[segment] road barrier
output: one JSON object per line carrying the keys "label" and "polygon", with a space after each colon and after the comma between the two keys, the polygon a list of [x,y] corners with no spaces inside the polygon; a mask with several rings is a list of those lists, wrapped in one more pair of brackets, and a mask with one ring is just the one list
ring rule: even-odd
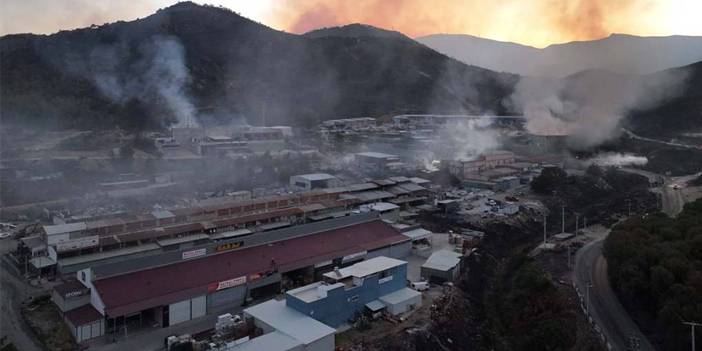
{"label": "road barrier", "polygon": [[602,329],[596,322],[589,311],[588,312],[587,302],[580,290],[575,282],[573,282],[573,287],[577,294],[580,301],[580,306],[582,311],[588,322],[591,326],[594,332],[599,336],[600,340],[607,350],[614,350],[611,344],[608,340]]}

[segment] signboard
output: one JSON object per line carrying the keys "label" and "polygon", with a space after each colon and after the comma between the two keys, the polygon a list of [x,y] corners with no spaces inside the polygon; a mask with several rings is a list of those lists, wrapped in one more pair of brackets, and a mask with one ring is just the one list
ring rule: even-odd
{"label": "signboard", "polygon": [[207,249],[204,248],[200,249],[182,252],[182,259],[184,260],[199,257],[206,255],[206,250]]}
{"label": "signboard", "polygon": [[69,298],[82,296],[86,294],[89,290],[90,289],[77,289],[79,290],[75,290],[67,292],[64,294],[64,298]]}
{"label": "signboard", "polygon": [[240,242],[234,242],[222,244],[218,245],[215,249],[215,251],[219,252],[226,251],[238,248],[242,246],[244,242],[238,241]]}
{"label": "signboard", "polygon": [[361,252],[360,252],[344,256],[342,259],[342,263],[343,263],[356,259],[360,258],[366,255],[367,253],[367,251],[363,251]]}
{"label": "signboard", "polygon": [[213,283],[208,286],[208,290],[211,292],[213,291],[217,291],[234,287],[244,284],[247,282],[247,277],[245,276],[235,278],[226,280],[215,283]]}
{"label": "signboard", "polygon": [[99,242],[99,236],[90,236],[77,239],[67,240],[61,241],[57,243],[56,248],[56,252],[62,252],[81,249],[85,248],[98,246]]}

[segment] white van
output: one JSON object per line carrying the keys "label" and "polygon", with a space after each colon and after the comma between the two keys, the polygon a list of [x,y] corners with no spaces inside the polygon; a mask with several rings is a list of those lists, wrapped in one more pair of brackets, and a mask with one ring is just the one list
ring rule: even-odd
{"label": "white van", "polygon": [[411,288],[417,291],[424,291],[429,289],[429,283],[427,282],[421,281],[419,282],[411,282],[410,285]]}

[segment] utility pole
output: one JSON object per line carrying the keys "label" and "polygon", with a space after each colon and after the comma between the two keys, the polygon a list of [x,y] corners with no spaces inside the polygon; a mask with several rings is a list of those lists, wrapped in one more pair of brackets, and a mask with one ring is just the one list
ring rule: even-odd
{"label": "utility pole", "polygon": [[587,285],[586,298],[586,312],[589,316],[590,297],[590,290],[593,286],[592,282]]}
{"label": "utility pole", "polygon": [[565,231],[564,232],[565,226],[565,207],[566,206],[562,205],[562,232],[560,233],[564,233]]}
{"label": "utility pole", "polygon": [[543,220],[543,230],[544,240],[544,244],[546,244],[547,240],[547,217],[545,212],[544,211]]}
{"label": "utility pole", "polygon": [[702,323],[691,322],[687,322],[683,321],[682,323],[688,325],[690,325],[691,329],[691,349],[692,351],[696,351],[695,340],[695,327],[702,326]]}
{"label": "utility pole", "polygon": [[579,215],[580,214],[576,213],[575,231],[575,233],[574,233],[577,238],[578,231],[579,221]]}

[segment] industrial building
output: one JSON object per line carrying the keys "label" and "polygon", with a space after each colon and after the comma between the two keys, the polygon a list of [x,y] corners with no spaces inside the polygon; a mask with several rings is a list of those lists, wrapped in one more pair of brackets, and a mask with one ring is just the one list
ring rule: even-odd
{"label": "industrial building", "polygon": [[290,188],[294,191],[309,191],[317,189],[323,189],[337,187],[340,185],[339,179],[327,173],[316,173],[312,174],[296,175],[290,177]]}
{"label": "industrial building", "polygon": [[360,130],[367,129],[371,127],[376,125],[376,119],[369,117],[359,117],[357,118],[351,118],[341,119],[329,120],[322,122],[322,127],[329,130]]}
{"label": "industrial building", "polygon": [[160,209],[145,213],[132,214],[126,213],[92,220],[84,218],[77,222],[43,226],[40,235],[23,240],[22,244],[32,252],[31,264],[38,269],[43,269],[45,274],[55,271],[58,275],[71,276],[76,272],[87,267],[95,267],[198,248],[207,247],[207,255],[221,242],[237,237],[246,241],[265,232],[312,222],[347,216],[359,205],[386,202],[399,206],[401,215],[413,206],[425,204],[433,197],[433,193],[409,178],[396,177],[372,182],[315,190],[287,195],[268,196],[250,199],[250,191],[225,197],[207,199],[189,208]]}
{"label": "industrial building", "polygon": [[354,154],[354,159],[358,169],[372,176],[383,176],[391,172],[393,168],[397,168],[403,165],[397,155],[394,155],[377,152],[363,152]]}
{"label": "industrial building", "polygon": [[406,312],[421,305],[421,293],[406,287],[407,262],[396,259],[382,256],[366,260],[345,268],[337,269],[324,274],[324,280],[316,283],[288,291],[286,295],[286,305],[325,324],[336,328],[349,321],[366,308],[375,309],[366,305],[377,305],[376,301],[391,314],[396,315]]}
{"label": "industrial building", "polygon": [[336,330],[322,323],[307,315],[287,306],[285,301],[271,300],[243,310],[245,317],[253,320],[253,324],[262,330],[263,334],[239,345],[232,351],[255,351],[259,350],[274,351],[333,351],[335,346],[335,334]]}
{"label": "industrial building", "polygon": [[247,244],[237,237],[224,241],[216,247],[179,250],[154,257],[149,257],[98,268],[86,268],[77,272],[77,280],[90,290],[89,304],[79,307],[84,316],[100,316],[92,320],[80,319],[86,325],[104,324],[107,333],[137,325],[160,325],[165,327],[212,313],[217,313],[229,307],[242,305],[249,301],[269,298],[285,287],[290,288],[320,279],[335,267],[344,267],[359,261],[379,256],[403,258],[410,253],[410,240],[386,223],[372,215],[359,215],[282,229],[273,238],[272,232],[266,233],[269,237],[264,240],[251,236]]}

